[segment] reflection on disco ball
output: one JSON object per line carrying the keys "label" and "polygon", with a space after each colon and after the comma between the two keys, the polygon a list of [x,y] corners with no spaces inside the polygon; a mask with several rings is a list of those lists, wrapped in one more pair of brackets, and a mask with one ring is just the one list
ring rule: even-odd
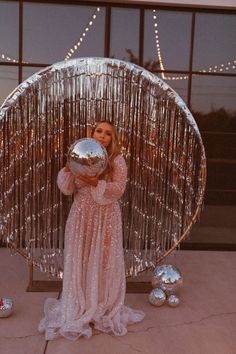
{"label": "reflection on disco ball", "polygon": [[183,279],[180,271],[175,267],[171,265],[160,265],[162,266],[157,266],[154,270],[152,280],[152,284],[153,288],[161,288],[167,294],[173,294],[177,292],[183,284]]}
{"label": "reflection on disco ball", "polygon": [[158,289],[156,288],[151,291],[149,295],[149,301],[152,305],[156,306],[160,307],[159,306],[163,305],[166,300],[166,296],[163,290],[162,289]]}
{"label": "reflection on disco ball", "polygon": [[105,169],[107,165],[108,159],[107,151],[99,142],[92,138],[85,138],[78,140],[69,148],[68,157],[68,165],[72,173],[75,174],[94,176],[98,173],[102,173]]}
{"label": "reflection on disco ball", "polygon": [[8,317],[12,314],[13,310],[13,301],[10,299],[4,298],[0,298],[0,318],[7,317]]}
{"label": "reflection on disco ball", "polygon": [[167,302],[170,307],[176,307],[178,306],[180,302],[179,297],[173,294],[169,296],[167,300]]}

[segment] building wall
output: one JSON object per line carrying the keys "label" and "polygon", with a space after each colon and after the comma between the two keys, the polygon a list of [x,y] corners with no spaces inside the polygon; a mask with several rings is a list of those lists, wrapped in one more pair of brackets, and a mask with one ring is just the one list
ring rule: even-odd
{"label": "building wall", "polygon": [[[88,5],[89,1],[79,1],[70,5],[69,2],[48,3],[46,1],[22,2],[22,8],[19,1],[0,1],[0,103],[22,81],[40,69],[55,62],[68,58],[92,56],[108,56],[134,62],[145,67],[160,77],[176,90],[185,101],[194,115],[201,132],[206,149],[208,169],[207,186],[205,204],[210,207],[236,207],[236,69],[236,51],[235,47],[236,29],[236,1],[177,1],[130,1],[112,2],[114,6],[105,6],[102,1]],[[233,215],[232,208],[228,215]],[[73,49],[76,44],[77,49]]]}

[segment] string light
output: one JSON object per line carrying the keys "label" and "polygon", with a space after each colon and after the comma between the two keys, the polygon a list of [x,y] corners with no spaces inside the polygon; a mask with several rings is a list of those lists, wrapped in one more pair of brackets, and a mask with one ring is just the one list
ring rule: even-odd
{"label": "string light", "polygon": [[[165,70],[164,67],[162,59],[160,47],[159,38],[158,30],[157,29],[158,25],[157,21],[156,10],[153,10],[153,14],[154,25],[155,33],[156,45],[157,55],[160,65],[161,70]],[[162,72],[161,75],[163,80],[167,79],[164,72]]]}
{"label": "string light", "polygon": [[[156,46],[157,55],[160,65],[162,79],[167,80],[184,80],[188,79],[188,75],[174,76],[166,76],[164,72],[165,70],[164,63],[161,54],[159,34],[158,27],[157,15],[156,10],[153,10],[154,29]],[[66,54],[65,60],[71,59],[70,58],[75,52],[79,50],[81,44],[87,33],[92,26],[94,21],[97,17],[98,13],[99,13],[101,8],[97,7],[95,12],[92,16],[85,29],[79,39],[78,42],[71,47]],[[221,72],[224,70],[229,71],[230,68],[235,69],[236,60],[234,60],[225,64],[223,63],[219,65],[215,65],[213,70],[213,67],[209,67],[208,69],[199,70],[199,72],[207,73],[208,72]],[[1,53],[0,58],[6,61],[16,63],[20,62],[16,59]],[[23,61],[23,63],[29,63],[24,61]]]}
{"label": "string light", "polygon": [[[1,55],[0,53],[0,58],[4,61],[6,61],[14,63],[19,63],[19,62],[18,60],[7,55],[3,53]],[[28,64],[30,62],[22,61],[22,63]]]}
{"label": "string light", "polygon": [[2,53],[1,56],[2,59],[6,61],[17,63],[18,63],[18,60],[10,57]]}
{"label": "string light", "polygon": [[236,61],[232,61],[232,62],[223,63],[219,65],[215,65],[213,70],[213,67],[209,67],[208,69],[204,70],[200,70],[200,72],[205,72],[203,73],[211,72],[212,72],[212,71],[216,73],[217,72],[221,72],[225,70],[228,71],[232,66],[232,69],[235,69],[235,66],[232,64]]}
{"label": "string light", "polygon": [[85,30],[82,33],[77,43],[72,46],[68,51],[64,59],[66,61],[76,52],[74,51],[78,51],[81,45],[81,44],[86,36],[86,35],[91,28],[93,24],[95,19],[96,19],[99,12],[100,12],[100,8],[98,7],[97,7],[95,12],[92,16],[92,18],[91,18],[86,26]]}
{"label": "string light", "polygon": [[[157,55],[160,65],[160,70],[165,70],[164,63],[161,54],[160,43],[158,27],[157,15],[156,10],[153,10],[153,14],[154,28],[156,47]],[[209,73],[214,72],[214,73],[219,72],[223,72],[223,70],[224,70],[228,71],[232,66],[232,69],[235,69],[235,66],[236,60],[234,60],[225,64],[226,63],[219,64],[221,65],[215,65],[214,68],[211,66],[207,69],[200,70],[200,72],[206,73],[209,72]],[[162,79],[167,80],[185,80],[189,78],[185,75],[181,76],[166,76],[164,72],[161,72],[161,75]]]}

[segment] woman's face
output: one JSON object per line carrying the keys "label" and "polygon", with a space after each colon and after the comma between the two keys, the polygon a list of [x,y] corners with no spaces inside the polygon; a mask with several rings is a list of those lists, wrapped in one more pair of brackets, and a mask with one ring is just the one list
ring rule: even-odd
{"label": "woman's face", "polygon": [[103,146],[107,148],[111,142],[112,138],[112,132],[113,134],[112,127],[110,124],[104,122],[99,124],[98,124],[94,131],[93,138],[100,142]]}

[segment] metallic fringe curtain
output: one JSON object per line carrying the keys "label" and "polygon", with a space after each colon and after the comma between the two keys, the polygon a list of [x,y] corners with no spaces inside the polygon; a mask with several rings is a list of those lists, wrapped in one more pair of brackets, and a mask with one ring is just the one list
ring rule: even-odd
{"label": "metallic fringe curtain", "polygon": [[124,235],[124,249],[127,275],[133,276],[149,267],[153,267],[176,247],[189,233],[191,227],[198,218],[203,200],[206,176],[206,168],[205,153],[200,134],[192,116],[182,100],[172,89],[156,76],[137,66],[114,59],[94,58],[83,58],[55,64],[34,75],[19,86],[5,101],[0,110],[0,166],[1,170],[0,181],[0,229],[2,239],[42,270],[60,278],[63,274],[63,249],[64,227],[72,199],[61,194],[56,184],[57,173],[65,164],[68,147],[76,140],[86,136],[92,125],[98,120],[104,119],[114,122],[119,134],[122,150],[128,165],[128,182],[124,197],[121,202],[123,215]]}

